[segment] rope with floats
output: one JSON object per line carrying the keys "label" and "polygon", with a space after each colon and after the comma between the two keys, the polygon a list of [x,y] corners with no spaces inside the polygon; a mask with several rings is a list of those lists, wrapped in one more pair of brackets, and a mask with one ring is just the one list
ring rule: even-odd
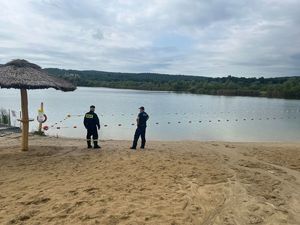
{"label": "rope with floats", "polygon": [[[157,121],[157,122],[150,123],[150,125],[161,125],[168,124],[166,125],[177,124],[187,124],[206,123],[204,122],[213,123],[224,123],[222,122],[228,123],[232,121],[234,122],[257,121],[263,121],[263,120],[267,121],[274,120],[293,119],[297,119],[299,117],[295,116],[291,117],[292,116],[285,117],[279,116],[281,117],[260,117],[256,118],[252,117],[248,118],[244,117],[244,118],[222,119],[218,118],[218,119],[195,120],[190,120],[182,121],[180,120],[173,122],[170,121],[162,122]],[[68,114],[64,119],[51,125],[50,127],[46,126],[44,126],[44,130],[47,130],[51,128],[59,130],[62,129],[69,128],[73,128],[75,129],[79,127],[77,125],[71,126],[63,126],[61,125],[64,121],[73,117],[81,117],[84,115],[72,115]],[[119,123],[114,125],[110,125],[105,123],[101,126],[105,128],[112,127],[118,127],[127,126],[127,123]],[[135,126],[137,124],[135,123],[130,123],[131,126]]]}

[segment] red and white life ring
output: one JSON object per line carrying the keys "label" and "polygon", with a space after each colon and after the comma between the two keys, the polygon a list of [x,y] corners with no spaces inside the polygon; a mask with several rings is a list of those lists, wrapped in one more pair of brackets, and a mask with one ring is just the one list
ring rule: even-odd
{"label": "red and white life ring", "polygon": [[42,115],[37,116],[37,121],[40,123],[45,123],[47,121],[47,117],[46,114],[42,114]]}

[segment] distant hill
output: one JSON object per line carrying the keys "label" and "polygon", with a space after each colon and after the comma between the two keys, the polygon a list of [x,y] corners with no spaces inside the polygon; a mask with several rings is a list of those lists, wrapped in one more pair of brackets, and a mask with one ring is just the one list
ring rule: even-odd
{"label": "distant hill", "polygon": [[68,70],[53,68],[46,68],[45,70],[51,75],[63,78],[68,80],[79,86],[96,87],[103,87],[129,89],[147,90],[170,91],[184,92],[198,94],[220,95],[233,96],[249,96],[268,97],[281,98],[300,99],[300,77],[256,78],[235,77],[231,76],[214,78],[211,77],[176,75],[149,73],[123,73],[88,70],[90,71]]}

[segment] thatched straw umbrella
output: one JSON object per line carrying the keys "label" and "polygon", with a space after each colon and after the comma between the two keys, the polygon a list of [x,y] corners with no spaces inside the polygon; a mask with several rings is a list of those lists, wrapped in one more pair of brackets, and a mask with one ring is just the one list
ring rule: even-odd
{"label": "thatched straw umbrella", "polygon": [[21,121],[23,125],[22,128],[22,150],[27,152],[28,148],[28,133],[29,129],[28,106],[28,102],[27,89],[40,89],[53,88],[58,90],[67,91],[73,91],[77,88],[70,83],[64,80],[49,76],[48,74],[37,65],[31,63],[25,60],[14,60],[4,65],[0,65],[0,88],[15,88],[21,90],[21,102],[22,116]]}

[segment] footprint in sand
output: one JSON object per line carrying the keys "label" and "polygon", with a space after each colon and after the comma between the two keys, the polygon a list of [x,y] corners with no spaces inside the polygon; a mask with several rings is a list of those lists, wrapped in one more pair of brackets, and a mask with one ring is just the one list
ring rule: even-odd
{"label": "footprint in sand", "polygon": [[50,198],[42,197],[35,197],[32,199],[34,200],[21,202],[22,204],[27,205],[37,205],[46,203],[51,200]]}
{"label": "footprint in sand", "polygon": [[90,188],[83,190],[89,194],[94,194],[98,192],[99,190],[99,188],[92,187]]}
{"label": "footprint in sand", "polygon": [[23,224],[39,212],[40,211],[34,210],[36,211],[31,210],[33,211],[24,212],[19,215],[18,215],[14,218],[10,220],[8,224]]}

